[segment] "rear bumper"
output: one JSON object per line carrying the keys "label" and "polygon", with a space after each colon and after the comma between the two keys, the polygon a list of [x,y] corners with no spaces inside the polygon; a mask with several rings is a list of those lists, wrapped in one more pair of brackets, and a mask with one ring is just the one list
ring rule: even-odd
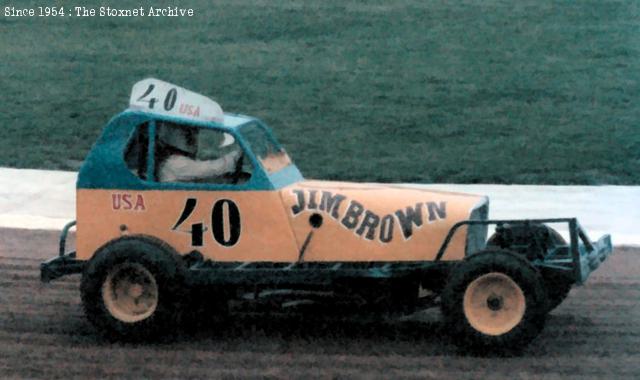
{"label": "rear bumper", "polygon": [[61,233],[59,245],[59,255],[40,264],[40,278],[42,282],[48,282],[69,274],[81,273],[84,269],[85,261],[77,260],[75,252],[65,253],[66,247],[66,239],[70,229],[77,224],[73,221],[64,226]]}
{"label": "rear bumper", "polygon": [[75,257],[75,252],[71,252],[61,256],[57,256],[48,260],[45,262],[41,263],[40,270],[40,277],[41,281],[46,283],[66,275],[80,273],[84,270],[85,261],[77,260]]}

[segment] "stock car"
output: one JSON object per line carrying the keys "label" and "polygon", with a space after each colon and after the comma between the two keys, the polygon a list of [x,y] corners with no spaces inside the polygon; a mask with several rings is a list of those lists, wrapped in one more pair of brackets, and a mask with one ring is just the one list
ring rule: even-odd
{"label": "stock car", "polygon": [[[61,231],[59,255],[41,264],[41,280],[47,282],[72,273],[82,273],[80,292],[85,315],[100,332],[122,339],[146,339],[171,332],[180,315],[191,310],[185,301],[200,287],[214,289],[203,296],[215,315],[229,313],[229,301],[248,290],[254,292],[293,289],[305,292],[305,298],[328,292],[369,314],[393,312],[408,313],[421,307],[440,306],[446,330],[460,347],[503,351],[525,347],[542,330],[547,314],[564,300],[573,285],[581,285],[613,250],[609,234],[592,242],[575,218],[506,220],[489,220],[489,199],[484,196],[432,190],[423,187],[306,180],[269,129],[258,118],[223,112],[219,104],[204,96],[151,77],[133,85],[128,109],[112,118],[91,150],[77,175],[77,218]],[[172,177],[163,175],[167,146],[165,136],[181,135],[183,162]],[[67,233],[76,226],[76,251],[66,252]],[[215,171],[193,173],[186,164],[213,165]],[[551,225],[565,224],[570,232],[568,243]],[[226,172],[220,168],[231,161],[233,165]],[[226,159],[235,151],[235,161]],[[496,230],[488,237],[488,226]]]}

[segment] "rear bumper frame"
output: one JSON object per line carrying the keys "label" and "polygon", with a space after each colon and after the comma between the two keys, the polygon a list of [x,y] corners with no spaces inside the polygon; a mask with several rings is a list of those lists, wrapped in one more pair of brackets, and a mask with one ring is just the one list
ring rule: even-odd
{"label": "rear bumper frame", "polygon": [[66,240],[70,229],[76,225],[76,221],[75,220],[65,225],[61,233],[59,245],[59,252],[58,256],[52,258],[40,264],[40,278],[42,282],[46,283],[64,276],[72,274],[81,273],[84,269],[85,261],[79,260],[76,259],[76,252],[66,252]]}
{"label": "rear bumper frame", "polygon": [[81,273],[84,269],[85,261],[77,260],[75,257],[75,252],[70,252],[62,256],[56,256],[42,263],[40,267],[40,278],[42,282],[46,283],[67,275]]}

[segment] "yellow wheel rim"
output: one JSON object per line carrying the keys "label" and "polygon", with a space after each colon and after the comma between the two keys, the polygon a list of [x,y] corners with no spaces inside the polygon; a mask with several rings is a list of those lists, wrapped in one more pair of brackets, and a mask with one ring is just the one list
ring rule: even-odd
{"label": "yellow wheel rim", "polygon": [[526,301],[522,289],[507,275],[497,272],[491,272],[477,278],[469,284],[464,294],[463,303],[463,308],[466,319],[472,327],[483,334],[495,336],[501,335],[510,331],[520,323],[524,315],[526,307]]}
{"label": "yellow wheel rim", "polygon": [[113,317],[127,323],[134,323],[145,319],[152,315],[157,308],[158,300],[158,288],[154,277],[145,267],[140,264],[134,263],[125,263],[116,266],[111,270],[104,282],[102,288],[102,295],[104,303],[107,309]]}

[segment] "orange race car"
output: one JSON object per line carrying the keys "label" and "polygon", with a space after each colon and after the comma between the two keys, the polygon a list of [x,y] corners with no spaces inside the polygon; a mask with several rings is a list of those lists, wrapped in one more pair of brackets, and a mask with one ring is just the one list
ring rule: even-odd
{"label": "orange race car", "polygon": [[[466,347],[506,350],[524,346],[540,332],[548,312],[563,301],[573,284],[581,284],[613,250],[608,235],[592,243],[574,218],[538,220],[488,220],[489,201],[485,196],[428,190],[422,187],[305,180],[265,124],[253,117],[226,113],[214,101],[174,85],[155,79],[146,79],[133,85],[129,109],[111,119],[81,167],[77,182],[77,251],[65,253],[65,237],[75,221],[63,229],[59,256],[41,264],[42,281],[49,281],[68,274],[82,273],[81,294],[86,315],[99,330],[124,339],[144,338],[165,333],[187,307],[184,302],[195,288],[209,286],[213,291],[206,297],[220,316],[228,312],[229,300],[247,289],[258,294],[264,290],[285,289],[304,290],[307,299],[316,292],[352,300],[359,310],[408,312],[417,308],[440,304],[448,330],[459,344]],[[571,235],[568,244],[548,223],[567,224]],[[487,239],[489,225],[495,226],[495,233]]]}

